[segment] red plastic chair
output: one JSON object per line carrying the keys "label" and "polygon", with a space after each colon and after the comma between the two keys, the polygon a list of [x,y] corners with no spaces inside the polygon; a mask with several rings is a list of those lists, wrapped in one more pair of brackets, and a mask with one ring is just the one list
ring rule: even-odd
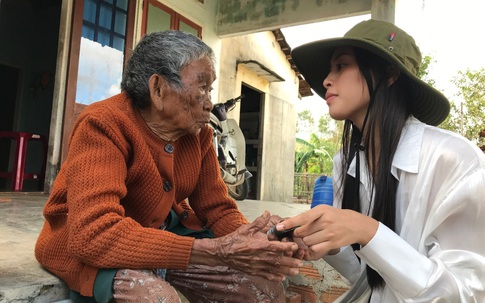
{"label": "red plastic chair", "polygon": [[[14,139],[16,143],[14,159],[12,170],[11,172],[0,172],[0,178],[6,178],[12,180],[11,189],[13,191],[22,191],[24,179],[34,179],[39,181],[39,190],[44,183],[47,155],[47,148],[48,146],[46,137],[41,135],[24,132],[10,132],[0,131],[0,138],[9,138]],[[28,142],[33,140],[41,141],[42,147],[42,167],[40,172],[34,173],[25,173],[25,166]]]}

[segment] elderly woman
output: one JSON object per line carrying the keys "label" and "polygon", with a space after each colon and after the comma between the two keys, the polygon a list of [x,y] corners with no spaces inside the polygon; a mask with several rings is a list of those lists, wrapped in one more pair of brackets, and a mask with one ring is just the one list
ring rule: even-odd
{"label": "elderly woman", "polygon": [[297,275],[301,260],[290,257],[297,249],[297,244],[289,242],[269,241],[265,232],[276,221],[266,212],[250,224],[239,211],[234,201],[228,197],[226,187],[220,176],[217,159],[212,143],[212,132],[207,125],[212,107],[210,94],[215,76],[212,50],[196,37],[176,31],[166,31],[146,35],[136,47],[128,63],[121,83],[122,93],[87,107],[79,117],[71,135],[68,155],[58,175],[44,210],[46,220],[37,242],[35,252],[37,260],[48,270],[65,281],[71,290],[71,299],[82,302],[180,302],[178,290],[192,302],[285,302],[282,282],[286,275]]}

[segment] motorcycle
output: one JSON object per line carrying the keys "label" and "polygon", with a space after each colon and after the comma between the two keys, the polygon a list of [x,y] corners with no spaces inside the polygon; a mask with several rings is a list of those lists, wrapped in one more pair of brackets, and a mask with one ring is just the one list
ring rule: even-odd
{"label": "motorcycle", "polygon": [[234,119],[227,119],[227,113],[235,108],[237,102],[241,100],[245,95],[240,96],[226,101],[227,102],[215,104],[211,112],[210,125],[213,130],[213,143],[218,159],[221,175],[228,188],[229,195],[236,200],[242,200],[246,199],[250,190],[250,182],[249,178],[253,176],[247,169],[245,165],[245,159],[246,147],[244,135],[239,126]]}

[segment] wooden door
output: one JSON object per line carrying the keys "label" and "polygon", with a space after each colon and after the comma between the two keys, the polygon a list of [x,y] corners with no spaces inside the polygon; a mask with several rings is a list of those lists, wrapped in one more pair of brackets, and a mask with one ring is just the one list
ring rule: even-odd
{"label": "wooden door", "polygon": [[133,44],[134,22],[135,16],[136,0],[74,0],[71,40],[69,59],[66,99],[64,113],[61,162],[66,159],[69,137],[75,121],[81,112],[87,105],[106,98],[118,93],[123,68]]}

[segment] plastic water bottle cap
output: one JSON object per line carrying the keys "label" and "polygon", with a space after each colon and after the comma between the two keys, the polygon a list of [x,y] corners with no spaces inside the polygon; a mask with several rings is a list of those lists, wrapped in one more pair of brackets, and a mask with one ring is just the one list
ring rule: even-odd
{"label": "plastic water bottle cap", "polygon": [[315,185],[312,198],[311,208],[317,205],[324,204],[328,205],[333,206],[333,191],[332,178],[327,176],[321,176],[315,181]]}

